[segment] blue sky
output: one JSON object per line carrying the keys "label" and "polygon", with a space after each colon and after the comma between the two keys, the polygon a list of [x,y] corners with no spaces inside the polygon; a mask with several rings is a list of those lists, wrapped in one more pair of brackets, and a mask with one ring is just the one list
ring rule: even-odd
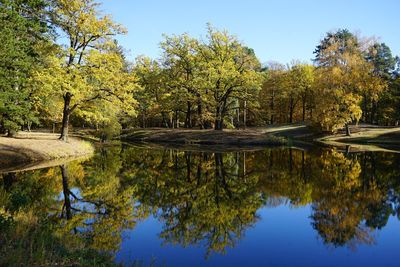
{"label": "blue sky", "polygon": [[394,55],[400,55],[400,0],[263,0],[248,0],[244,1],[234,0],[200,0],[194,1],[184,0],[103,0],[101,8],[104,13],[111,14],[114,20],[124,25],[129,30],[127,35],[118,37],[119,42],[128,50],[131,59],[142,54],[155,58],[160,55],[159,44],[162,39],[162,34],[180,34],[186,32],[195,37],[205,36],[207,22],[220,29],[227,29],[230,33],[235,35],[248,46],[254,49],[261,62],[276,61],[283,63],[288,63],[293,59],[308,61],[313,57],[313,51],[315,47],[326,32],[340,28],[346,28],[354,32],[358,32],[364,36],[375,36],[390,47]]}

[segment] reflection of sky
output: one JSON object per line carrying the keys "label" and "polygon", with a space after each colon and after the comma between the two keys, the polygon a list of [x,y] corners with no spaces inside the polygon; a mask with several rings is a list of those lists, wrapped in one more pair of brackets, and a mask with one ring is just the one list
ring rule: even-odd
{"label": "reflection of sky", "polygon": [[291,266],[400,266],[395,260],[400,246],[399,222],[395,217],[391,217],[385,227],[374,235],[376,239],[375,245],[358,245],[354,251],[346,247],[336,248],[324,245],[317,232],[312,228],[310,219],[311,211],[311,206],[295,208],[284,205],[273,208],[263,208],[259,210],[260,220],[253,227],[246,230],[243,237],[234,248],[227,248],[226,255],[212,254],[206,261],[205,256],[205,248],[199,247],[182,248],[181,246],[168,244],[162,246],[163,240],[157,238],[163,227],[155,218],[150,217],[145,221],[140,223],[132,230],[124,231],[124,239],[116,258],[118,262],[131,262],[136,259],[144,261],[141,266],[149,266],[151,261],[155,261],[155,266]]}

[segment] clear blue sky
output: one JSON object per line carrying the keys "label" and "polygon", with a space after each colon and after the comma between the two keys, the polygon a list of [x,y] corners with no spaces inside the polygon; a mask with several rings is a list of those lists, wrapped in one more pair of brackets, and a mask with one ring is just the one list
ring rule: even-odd
{"label": "clear blue sky", "polygon": [[128,35],[118,37],[119,42],[129,51],[130,59],[142,54],[155,58],[160,56],[159,43],[162,39],[162,34],[180,34],[186,32],[195,37],[205,36],[206,30],[206,23],[210,22],[214,27],[227,30],[236,36],[248,46],[254,49],[260,61],[264,63],[273,60],[288,64],[293,58],[308,62],[313,56],[313,51],[315,47],[327,31],[343,28],[360,33],[364,36],[375,36],[390,47],[394,55],[400,55],[400,0],[263,0],[196,0],[102,0],[102,11],[112,15],[114,20],[124,25],[128,30]]}

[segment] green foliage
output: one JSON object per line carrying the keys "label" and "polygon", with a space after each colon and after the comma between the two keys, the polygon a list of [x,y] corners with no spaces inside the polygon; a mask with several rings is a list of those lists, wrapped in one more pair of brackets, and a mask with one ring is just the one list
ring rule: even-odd
{"label": "green foliage", "polygon": [[222,128],[225,120],[228,116],[232,119],[234,115],[234,110],[239,108],[239,102],[249,104],[255,103],[261,79],[259,72],[260,65],[252,49],[246,47],[226,31],[218,31],[209,25],[207,38],[204,42],[193,38],[186,34],[178,36],[164,36],[165,40],[160,45],[163,52],[160,62],[144,57],[139,57],[136,62],[135,71],[140,80],[141,85],[145,88],[143,92],[139,93],[138,97],[142,110],[140,118],[142,127],[145,127],[150,117],[160,125],[172,127],[180,127],[179,118],[184,117],[184,126],[189,128],[197,125],[202,128],[210,127],[213,123],[216,128]]}
{"label": "green foliage", "polygon": [[[398,57],[394,57],[386,44],[359,37],[345,29],[327,33],[315,50],[314,66],[294,61],[286,66],[275,63],[269,64],[263,69],[253,49],[246,46],[228,31],[215,29],[208,23],[206,38],[193,38],[187,34],[164,36],[160,46],[162,53],[160,59],[156,60],[141,55],[133,64],[127,61],[124,51],[113,36],[126,33],[125,28],[100,11],[100,4],[92,0],[2,0],[0,7],[0,132],[7,130],[11,133],[33,124],[47,126],[62,123],[62,139],[67,140],[69,123],[103,129],[100,135],[110,137],[117,135],[120,129],[139,126],[143,127],[156,126],[178,128],[236,128],[269,124],[302,122],[311,123],[322,131],[335,131],[350,123],[361,121],[389,125],[398,125]],[[65,39],[54,40],[55,32],[62,33]]]}
{"label": "green foliage", "polygon": [[1,2],[0,7],[0,114],[0,127],[10,131],[18,130],[27,123],[37,122],[36,115],[32,110],[34,102],[32,96],[32,88],[30,87],[29,80],[32,70],[40,65],[43,51],[42,48],[48,46],[48,29],[45,20],[46,1],[20,1],[6,0]]}

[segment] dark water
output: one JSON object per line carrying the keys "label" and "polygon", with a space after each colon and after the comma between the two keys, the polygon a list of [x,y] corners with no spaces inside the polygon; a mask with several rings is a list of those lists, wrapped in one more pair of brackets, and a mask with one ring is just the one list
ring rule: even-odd
{"label": "dark water", "polygon": [[[332,149],[315,148],[305,151],[292,148],[273,148],[259,151],[215,153],[162,149],[152,149],[129,146],[116,146],[99,149],[93,159],[73,162],[57,167],[16,173],[0,174],[0,244],[7,244],[13,238],[37,245],[36,228],[46,223],[46,231],[50,231],[52,242],[65,251],[81,251],[88,249],[111,258],[114,262],[137,266],[400,266],[398,255],[400,244],[400,154],[378,152],[342,153]],[[2,253],[23,253],[24,246],[10,246],[1,248]],[[27,235],[24,229],[35,229]],[[30,221],[21,219],[29,216]]]}

